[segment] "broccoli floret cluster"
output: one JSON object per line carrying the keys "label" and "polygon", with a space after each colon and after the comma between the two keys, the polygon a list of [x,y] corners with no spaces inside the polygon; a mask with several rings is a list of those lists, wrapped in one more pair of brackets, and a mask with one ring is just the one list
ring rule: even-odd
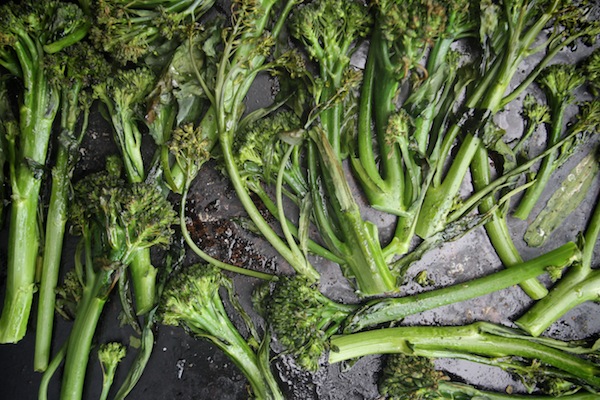
{"label": "broccoli floret cluster", "polygon": [[300,275],[295,275],[290,277],[280,277],[269,296],[265,298],[263,305],[266,318],[282,346],[294,356],[298,365],[310,371],[316,371],[319,367],[319,361],[329,348],[328,339],[337,332],[343,322],[356,307],[354,305],[338,303],[330,299],[320,292],[317,286],[306,278]]}

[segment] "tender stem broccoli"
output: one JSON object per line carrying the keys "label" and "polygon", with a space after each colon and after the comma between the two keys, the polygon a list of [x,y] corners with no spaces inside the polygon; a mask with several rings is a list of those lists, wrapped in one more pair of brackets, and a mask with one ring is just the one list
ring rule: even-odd
{"label": "tender stem broccoli", "polygon": [[[587,301],[596,301],[600,282],[600,273],[592,266],[594,248],[600,232],[600,207],[597,203],[582,239],[582,257],[581,262],[576,264],[551,290],[546,298],[539,300],[522,316],[515,321],[517,325],[534,336],[540,335],[553,323],[573,308]],[[600,125],[596,119],[596,132]],[[597,112],[600,108],[596,106]]]}
{"label": "tender stem broccoli", "polygon": [[314,221],[321,237],[330,251],[342,260],[342,267],[346,275],[355,281],[359,293],[366,296],[397,291],[396,279],[386,262],[379,241],[378,233],[374,224],[364,221],[341,165],[348,152],[346,129],[351,129],[352,120],[347,117],[351,108],[351,92],[359,84],[360,74],[350,66],[350,59],[363,38],[368,35],[373,19],[367,8],[359,1],[318,0],[297,8],[292,15],[289,25],[291,35],[299,41],[311,60],[315,62],[319,72],[318,77],[306,76],[312,98],[308,105],[311,109],[304,127],[309,131],[309,140],[306,145],[307,156],[307,177],[312,203]]}
{"label": "tender stem broccoli", "polygon": [[463,359],[501,368],[519,377],[526,386],[545,389],[552,395],[562,394],[556,390],[571,392],[578,390],[597,393],[600,383],[599,372],[600,366],[594,362],[594,356],[597,351],[593,346],[587,347],[585,343],[569,342],[546,338],[534,338],[520,331],[486,322],[477,322],[463,326],[408,326],[380,329],[333,337],[330,342],[329,363],[335,363],[372,354],[401,354],[434,358],[452,358]]}
{"label": "tender stem broccoli", "polygon": [[[386,357],[378,385],[380,394],[389,400],[416,399],[438,400],[447,399],[471,399],[504,400],[518,399],[529,400],[548,400],[558,398],[553,395],[524,395],[495,392],[478,389],[470,385],[454,382],[442,371],[436,370],[431,358],[401,354],[392,354]],[[575,394],[560,394],[559,398],[566,400],[590,400],[596,397],[596,393],[577,393]]]}
{"label": "tender stem broccoli", "polygon": [[[458,122],[450,125],[446,134],[448,138],[456,137],[460,130],[466,128],[456,157],[461,162],[451,164],[442,182],[442,176],[434,177],[434,184],[430,186],[424,200],[423,206],[433,211],[421,214],[417,226],[417,233],[424,238],[442,228],[446,217],[452,208],[470,165],[474,190],[481,190],[491,182],[492,174],[488,153],[483,140],[486,127],[496,113],[527,88],[544,67],[550,62],[560,49],[580,39],[593,38],[598,35],[599,24],[589,21],[590,7],[579,7],[571,2],[534,0],[514,3],[507,1],[500,4],[482,3],[480,13],[481,17],[480,34],[482,54],[479,76],[474,82],[468,93],[464,106],[467,124]],[[481,213],[493,212],[493,217],[484,225],[492,244],[506,268],[520,263],[522,259],[510,237],[506,221],[506,210],[497,208],[496,197],[490,196],[481,202],[479,209]],[[544,54],[520,85],[509,91],[509,85],[525,59],[536,53]],[[520,286],[533,298],[543,297],[548,291],[538,280],[523,282]],[[544,29],[552,27],[550,36],[540,44],[537,40]],[[452,146],[443,146],[446,155]],[[454,139],[446,144],[453,144]]]}
{"label": "tender stem broccoli", "polygon": [[[130,69],[118,69],[114,75],[94,86],[94,96],[100,100],[106,107],[113,128],[115,140],[124,161],[125,170],[128,181],[132,183],[138,183],[146,180],[146,173],[142,151],[143,142],[141,121],[144,121],[146,99],[155,84],[156,76],[149,68],[145,67]],[[133,284],[136,312],[141,315],[145,314],[156,305],[156,280],[157,270],[151,263],[149,249],[143,249],[133,258],[130,270]]]}
{"label": "tender stem broccoli", "polygon": [[[233,4],[232,25],[229,29],[225,38],[214,85],[213,106],[203,121],[213,121],[221,152],[224,168],[236,192],[237,196],[256,228],[290,265],[299,273],[317,280],[319,275],[303,254],[293,250],[285,239],[281,238],[265,219],[251,197],[245,180],[241,175],[236,159],[234,148],[235,138],[239,130],[244,108],[242,102],[255,78],[261,71],[265,71],[277,65],[277,61],[265,62],[283,26],[284,22],[295,4],[295,0],[287,0],[281,3],[279,13],[276,7],[279,2],[271,0],[265,0],[257,2],[249,2],[242,0]],[[269,24],[278,17],[278,21],[268,33]]]}
{"label": "tender stem broccoli", "polygon": [[125,346],[117,342],[110,342],[100,346],[98,350],[98,359],[101,365],[103,377],[102,391],[100,396],[100,400],[107,400],[116,372],[117,366],[126,355],[126,350]]}
{"label": "tender stem broccoli", "polygon": [[68,216],[68,208],[72,174],[79,156],[79,146],[86,132],[91,104],[91,86],[107,76],[109,68],[103,57],[84,42],[79,42],[52,56],[57,65],[65,65],[65,76],[54,78],[60,81],[61,94],[60,107],[60,130],[51,178],[52,185],[45,223],[42,268],[39,286],[39,300],[36,327],[36,341],[34,357],[34,370],[44,371],[49,360],[53,326],[56,290],[60,269],[63,244]]}
{"label": "tender stem broccoli", "polygon": [[546,203],[544,207],[538,214],[532,223],[529,224],[523,238],[530,247],[541,247],[557,228],[570,216],[572,212],[579,208],[589,192],[600,170],[600,165],[598,162],[598,150],[594,150],[581,159],[579,163],[570,170],[566,177],[556,189]]}
{"label": "tender stem broccoli", "polygon": [[138,63],[145,58],[158,55],[162,56],[172,48],[184,40],[188,25],[211,9],[215,2],[214,0],[159,0],[155,1],[139,0],[132,1],[122,0],[101,0],[92,5],[88,4],[87,8],[93,17],[94,24],[90,31],[90,38],[97,48],[108,53],[118,62],[124,65],[128,63]]}
{"label": "tender stem broccoli", "polygon": [[[416,220],[421,209],[422,193],[427,187],[430,173],[423,166],[435,171],[435,164],[444,160],[436,156],[443,134],[436,134],[436,125],[445,118],[448,97],[459,96],[459,91],[451,91],[450,87],[459,88],[463,85],[456,75],[457,60],[450,47],[456,40],[475,35],[474,5],[469,1],[452,1],[446,2],[417,0],[413,1],[385,1],[375,2],[375,27],[372,34],[360,98],[356,156],[353,160],[353,166],[372,207],[398,215],[396,234],[386,251],[391,256],[407,252],[413,238]],[[409,99],[401,103],[399,99],[403,85],[409,87]],[[398,116],[404,121],[406,129],[397,129]]]}
{"label": "tender stem broccoli", "polygon": [[127,267],[139,251],[155,246],[165,246],[170,243],[173,232],[171,228],[176,222],[176,213],[157,187],[146,183],[127,183],[119,177],[121,169],[112,162],[107,165],[109,171],[89,175],[76,183],[74,199],[70,214],[75,229],[82,237],[83,260],[77,260],[76,269],[80,275],[78,279],[83,285],[82,297],[78,304],[74,324],[68,339],[64,371],[61,389],[61,399],[81,399],[91,345],[98,321],[109,295],[119,279],[124,279]]}
{"label": "tender stem broccoli", "polygon": [[89,26],[89,22],[77,5],[57,1],[9,3],[3,5],[0,10],[0,65],[19,80],[21,89],[18,98],[18,126],[12,127],[5,137],[9,156],[9,170],[12,195],[8,248],[7,289],[0,324],[0,343],[18,342],[25,334],[34,292],[34,278],[39,249],[38,220],[38,201],[54,119],[59,108],[60,92],[52,75],[62,75],[62,66],[48,63],[48,54],[59,52],[65,47],[80,40]]}
{"label": "tender stem broccoli", "polygon": [[[224,275],[219,268],[206,265],[195,264],[180,271],[170,279],[163,293],[159,310],[162,323],[167,325],[182,326],[194,335],[211,341],[226,354],[247,378],[254,398],[267,400],[284,398],[270,368],[268,352],[269,351],[268,336],[261,340],[258,336],[253,326],[247,326],[251,336],[246,340],[232,322],[227,312],[219,291],[224,288],[229,295],[230,301],[234,301],[233,297],[233,282]],[[242,315],[244,322],[251,323],[248,315]],[[234,304],[237,311],[242,312],[241,306]]]}
{"label": "tender stem broccoli", "polygon": [[[546,95],[550,108],[551,120],[549,126],[549,130],[548,137],[546,141],[547,146],[551,146],[559,140],[564,128],[564,118],[567,107],[575,101],[574,91],[585,83],[585,78],[575,66],[567,64],[555,64],[546,68],[538,78],[541,85]],[[526,219],[537,202],[543,191],[546,187],[552,173],[557,165],[558,152],[555,152],[544,159],[535,175],[535,182],[526,191],[513,215],[520,219]]]}
{"label": "tender stem broccoli", "polygon": [[526,262],[516,265],[512,268],[496,272],[483,277],[473,279],[467,282],[455,284],[444,288],[436,289],[404,297],[371,300],[362,306],[345,321],[344,332],[354,332],[385,323],[399,321],[408,316],[445,305],[452,304],[471,299],[516,285],[528,279],[534,278],[548,272],[553,276],[556,271],[577,262],[580,257],[580,253],[575,243],[568,243],[558,248]]}
{"label": "tender stem broccoli", "polygon": [[328,298],[320,292],[316,285],[304,277],[296,275],[291,277],[283,276],[276,281],[273,288],[269,294],[260,299],[258,308],[262,310],[265,317],[279,342],[285,347],[285,351],[292,354],[299,366],[310,371],[316,371],[319,367],[321,358],[329,348],[329,338],[337,333],[344,320],[358,307],[355,305],[338,303]]}

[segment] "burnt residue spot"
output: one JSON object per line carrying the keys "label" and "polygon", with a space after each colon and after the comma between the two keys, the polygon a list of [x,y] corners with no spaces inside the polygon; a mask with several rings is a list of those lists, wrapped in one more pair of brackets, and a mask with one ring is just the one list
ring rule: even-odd
{"label": "burnt residue spot", "polygon": [[276,265],[275,259],[266,256],[256,250],[254,244],[243,236],[238,225],[230,219],[213,217],[204,213],[196,213],[194,214],[188,214],[187,227],[191,237],[194,241],[201,249],[212,257],[227,263],[244,268],[268,272],[274,272]]}

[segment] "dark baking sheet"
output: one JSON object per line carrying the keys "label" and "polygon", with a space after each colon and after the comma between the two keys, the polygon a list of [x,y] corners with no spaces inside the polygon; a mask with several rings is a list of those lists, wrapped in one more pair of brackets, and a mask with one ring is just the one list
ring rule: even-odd
{"label": "dark baking sheet", "polygon": [[[156,332],[156,344],[145,373],[129,398],[150,400],[171,399],[247,399],[248,395],[244,378],[232,363],[217,349],[206,341],[194,339],[179,328],[159,326]],[[243,230],[234,220],[243,217],[243,211],[227,181],[213,164],[208,164],[195,183],[190,198],[190,214],[193,218],[195,234],[202,238],[203,248],[217,258],[239,257],[239,261],[252,264],[260,268],[274,268],[283,273],[291,271],[261,239]],[[325,366],[315,374],[300,371],[289,357],[283,355],[275,359],[273,366],[288,399],[306,400],[310,399],[331,400],[376,399],[378,395],[375,385],[380,366],[380,357],[365,357],[347,370],[342,365]],[[409,269],[404,289],[408,294],[422,289],[410,279],[425,268],[438,287],[468,280],[502,268],[483,230],[479,228],[455,242],[446,244],[426,255]],[[457,324],[480,320],[508,324],[531,303],[517,286],[471,301],[444,307],[406,318],[406,324]],[[41,376],[32,369],[34,333],[33,325],[24,340],[17,345],[0,345],[0,399],[35,399]],[[528,222],[508,219],[518,247],[526,260],[568,241],[576,240],[577,235],[583,228],[599,193],[600,184],[597,178],[585,201],[541,249],[528,248],[521,239]],[[115,152],[109,125],[95,112],[90,124],[90,131],[84,143],[75,179],[103,167],[104,156]],[[550,329],[549,334],[566,339],[581,338],[600,333],[600,304],[587,303],[568,314]],[[458,377],[490,389],[504,390],[510,385],[517,391],[522,387],[507,374],[495,369],[455,360],[440,360],[439,365]],[[98,342],[118,340],[126,344],[134,333],[130,328],[117,328],[118,298],[108,302],[98,330]],[[315,263],[323,274],[322,289],[334,299],[353,299],[352,290],[341,276],[336,265],[317,259]],[[257,107],[268,103],[274,82],[266,76],[259,78],[248,98],[248,104]],[[92,351],[84,399],[96,399],[101,391],[101,370]],[[258,281],[236,275],[235,281],[242,303],[250,310],[250,294]],[[577,154],[554,175],[553,182],[560,182],[581,157],[595,147],[595,142]],[[365,207],[365,215],[380,226],[383,235],[391,231],[391,220],[383,215]],[[71,323],[57,318],[54,352],[68,335]],[[509,110],[497,120],[510,131],[521,129],[514,110]],[[126,359],[119,367],[115,381],[118,388],[135,353],[130,351]],[[65,245],[64,259],[65,269],[70,265],[76,239],[69,237]],[[50,386],[51,399],[58,398],[60,370]],[[5,273],[2,267],[0,274],[0,302],[4,297]],[[4,229],[0,248],[3,264],[6,252],[6,229]],[[544,203],[552,191],[550,186],[539,204]],[[583,48],[576,53],[576,58],[591,51]],[[360,53],[355,63],[361,65]],[[192,255],[187,262],[196,261]],[[537,137],[541,144],[544,137]]]}

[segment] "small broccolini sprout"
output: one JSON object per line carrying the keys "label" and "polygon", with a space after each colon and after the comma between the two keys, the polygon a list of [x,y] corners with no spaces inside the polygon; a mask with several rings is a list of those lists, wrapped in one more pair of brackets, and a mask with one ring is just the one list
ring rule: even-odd
{"label": "small broccolini sprout", "polygon": [[[250,319],[233,296],[233,283],[219,268],[209,265],[195,264],[183,268],[170,278],[163,292],[159,309],[159,318],[163,324],[183,327],[193,336],[209,340],[225,353],[247,378],[253,398],[264,400],[282,400],[284,397],[271,370],[269,353],[270,349],[268,333],[262,340],[258,335]],[[249,331],[249,336],[246,340],[234,325],[225,308],[225,302],[220,293],[223,288],[226,292],[228,297]]]}
{"label": "small broccolini sprout", "polygon": [[126,350],[125,346],[117,342],[111,342],[100,345],[97,353],[99,361],[101,365],[103,377],[102,391],[100,396],[100,400],[104,400],[108,399],[109,392],[113,382],[118,364],[119,364],[126,355]]}

